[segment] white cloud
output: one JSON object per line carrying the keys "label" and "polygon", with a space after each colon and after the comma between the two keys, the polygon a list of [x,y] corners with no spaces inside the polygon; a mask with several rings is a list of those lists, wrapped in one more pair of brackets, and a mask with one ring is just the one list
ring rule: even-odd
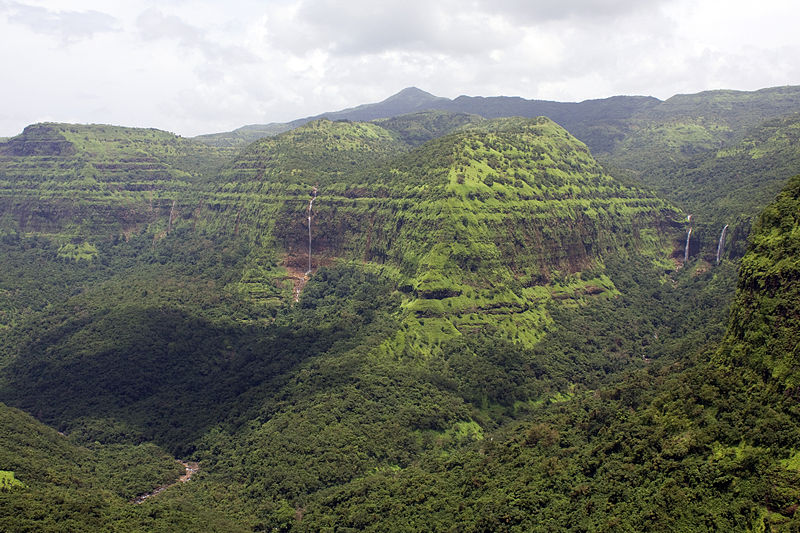
{"label": "white cloud", "polygon": [[463,4],[452,0],[434,3],[421,0],[391,0],[382,2],[360,1],[342,2],[331,0],[300,0],[296,5],[277,14],[270,22],[269,41],[272,46],[299,53],[314,49],[324,49],[336,55],[353,56],[381,54],[388,51],[410,51],[426,53],[447,53],[455,56],[484,53],[487,46],[491,49],[501,48],[516,39],[515,35],[500,31],[497,24],[497,17],[486,11],[477,12],[464,8]]}
{"label": "white cloud", "polygon": [[142,38],[148,41],[164,40],[177,42],[180,48],[201,53],[205,60],[229,64],[251,63],[257,61],[257,57],[247,49],[240,46],[227,45],[216,41],[208,37],[207,32],[186,22],[176,15],[166,15],[157,9],[151,8],[141,13],[136,20],[136,25]]}
{"label": "white cloud", "polygon": [[15,2],[3,2],[0,6],[0,12],[5,12],[9,22],[27,27],[37,34],[47,35],[55,37],[64,44],[72,43],[89,38],[98,33],[119,31],[119,24],[117,19],[109,14],[93,10],[83,11],[72,11],[53,10],[42,7]]}
{"label": "white cloud", "polygon": [[677,93],[716,88],[746,89],[800,83],[800,42],[793,24],[799,9],[789,0],[764,0],[756,6],[741,0],[553,0],[532,2],[528,0],[388,0],[384,2],[316,0],[238,0],[222,3],[205,0],[133,0],[123,3],[96,0],[28,0],[13,2],[0,0],[0,47],[10,52],[3,59],[4,78],[0,93],[7,105],[0,109],[0,135],[14,135],[27,124],[41,119],[159,127],[187,135],[232,129],[244,124],[283,121],[382,99],[410,84],[442,96],[498,94],[571,101],[622,94],[650,94],[663,99]]}

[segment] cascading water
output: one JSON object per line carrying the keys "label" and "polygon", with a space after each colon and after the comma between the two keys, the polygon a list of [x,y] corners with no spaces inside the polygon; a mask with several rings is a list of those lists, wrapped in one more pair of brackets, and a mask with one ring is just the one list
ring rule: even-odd
{"label": "cascading water", "polygon": [[690,239],[692,231],[692,228],[689,228],[687,235],[686,241],[685,248],[684,262],[688,262],[689,255],[689,251]]}
{"label": "cascading water", "polygon": [[175,209],[176,201],[177,200],[173,199],[171,208],[169,216],[167,232],[168,234],[171,230],[174,217],[174,213]]}
{"label": "cascading water", "polygon": [[723,249],[726,233],[728,226],[727,224],[723,227],[719,241],[718,246],[716,257],[716,264],[719,265],[721,256],[721,253]]}
{"label": "cascading water", "polygon": [[307,210],[308,230],[308,269],[305,275],[307,276],[311,273],[312,265],[311,247],[312,243],[311,229],[311,225],[312,211],[313,203],[317,195],[317,188],[316,186],[312,188],[312,196],[309,203]]}

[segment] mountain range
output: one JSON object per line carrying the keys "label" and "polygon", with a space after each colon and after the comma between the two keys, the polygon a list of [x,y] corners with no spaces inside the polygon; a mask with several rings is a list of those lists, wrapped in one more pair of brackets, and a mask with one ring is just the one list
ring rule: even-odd
{"label": "mountain range", "polygon": [[104,125],[38,123],[0,143],[0,521],[12,531],[312,531],[331,530],[532,531],[659,530],[792,531],[800,527],[800,373],[797,354],[800,211],[798,131],[800,87],[781,87],[752,92],[714,91],[667,99],[625,96],[570,104],[503,97],[445,99],[411,87],[381,102],[281,124],[257,125],[191,139],[156,130]]}

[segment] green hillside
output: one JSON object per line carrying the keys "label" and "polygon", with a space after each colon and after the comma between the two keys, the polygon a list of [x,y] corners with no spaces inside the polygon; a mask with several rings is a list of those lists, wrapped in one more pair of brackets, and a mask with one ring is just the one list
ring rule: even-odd
{"label": "green hillside", "polygon": [[[664,175],[676,168],[673,202],[698,208],[691,220],[676,205],[637,185],[629,168],[621,181],[595,160],[587,146],[550,118],[482,118],[468,114],[422,111],[372,122],[319,119],[237,149],[215,147],[154,130],[56,124],[35,125],[0,146],[0,402],[0,465],[0,514],[19,531],[57,530],[62,523],[75,530],[160,531],[500,531],[795,530],[800,506],[795,346],[796,178],[760,217],[736,282],[750,216],[794,162],[794,115],[759,123],[726,145],[691,155],[695,168],[664,162],[654,144],[652,166]],[[623,138],[636,128],[626,118],[651,108],[652,101],[638,101],[610,115]],[[730,224],[731,240],[717,265],[709,235],[721,221]],[[201,471],[189,482],[171,485],[183,469],[176,459],[198,461]],[[425,105],[431,98],[411,92],[390,105]],[[130,500],[163,484],[171,487],[137,505]],[[689,226],[695,236],[687,263],[683,249]],[[699,103],[669,103],[690,115]]]}
{"label": "green hillside", "polygon": [[660,195],[671,200],[693,215],[695,230],[693,235],[704,256],[710,261],[714,257],[721,229],[726,224],[730,225],[726,250],[738,257],[745,252],[748,233],[756,216],[779,191],[787,179],[800,169],[800,151],[797,144],[799,119],[796,112],[777,119],[772,119],[737,133],[737,140],[728,143],[714,142],[706,145],[688,140],[695,154],[690,157],[680,157],[688,145],[678,143],[663,152],[664,159],[646,159],[659,153],[651,148],[658,142],[644,141],[637,147],[627,146],[626,160],[614,155],[604,158],[610,168],[620,165],[639,165],[638,170],[625,172],[633,182],[642,182]]}
{"label": "green hillside", "polygon": [[[651,97],[621,96],[575,103],[523,99],[518,97],[477,97],[461,96],[452,100],[436,97],[413,88],[404,90],[383,102],[306,118],[280,125],[250,126],[234,132],[203,137],[203,142],[229,144],[241,141],[240,132],[250,141],[296,128],[323,116],[347,120],[376,120],[380,125],[397,133],[402,140],[414,146],[452,131],[454,127],[485,118],[547,116],[586,144],[612,174],[630,184],[647,187],[694,217],[692,256],[714,261],[721,229],[727,224],[730,241],[726,250],[738,259],[745,251],[747,234],[755,216],[779,190],[782,183],[797,171],[795,146],[770,137],[770,131],[785,139],[792,139],[791,126],[783,133],[775,132],[800,109],[800,87],[788,86],[749,91],[719,90],[677,95],[662,101]],[[754,143],[760,146],[752,156],[744,156]]]}
{"label": "green hillside", "polygon": [[433,139],[449,134],[469,124],[481,123],[484,119],[477,115],[462,113],[451,113],[439,111],[428,111],[403,115],[375,121],[380,126],[396,133],[407,144],[415,147]]}
{"label": "green hillside", "polygon": [[797,284],[798,183],[796,176],[761,217],[754,233],[754,245],[745,257],[728,333],[720,347],[682,353],[671,365],[654,365],[619,376],[613,384],[568,399],[540,405],[503,429],[452,454],[431,454],[404,470],[381,472],[328,492],[305,509],[304,522],[295,529],[305,531],[334,528],[376,531],[412,529],[475,531],[518,531],[657,530],[793,531],[799,526],[800,472],[797,451],[800,428],[797,398],[796,316],[798,311]]}
{"label": "green hillside", "polygon": [[0,201],[2,205],[2,233],[51,234],[66,238],[81,238],[127,234],[153,222],[161,215],[167,218],[173,200],[193,194],[192,189],[205,173],[222,165],[231,153],[154,129],[139,129],[100,125],[76,125],[44,123],[27,127],[21,134],[0,145]]}
{"label": "green hillside", "polygon": [[[305,281],[308,240],[307,204],[312,183],[321,187],[312,212],[312,271],[326,265],[348,271],[364,269],[398,290],[397,307],[390,312],[399,327],[380,342],[381,352],[395,357],[439,354],[452,339],[489,328],[493,336],[531,348],[554,326],[549,304],[580,305],[588,300],[614,298],[619,292],[604,265],[637,258],[663,274],[675,268],[669,258],[681,235],[680,216],[665,203],[605,176],[585,147],[548,119],[510,119],[491,122],[432,141],[411,151],[377,125],[321,121],[253,145],[225,168],[210,189],[196,193],[202,202],[189,218],[175,216],[169,233],[150,227],[124,241],[113,236],[98,240],[87,260],[65,254],[64,247],[7,238],[8,262],[36,257],[58,277],[80,281],[64,292],[62,283],[25,282],[42,293],[40,301],[25,301],[26,291],[11,290],[16,281],[9,277],[5,315],[20,335],[8,344],[7,394],[52,423],[75,419],[93,405],[110,412],[147,398],[140,410],[146,412],[161,401],[158,391],[174,395],[187,376],[168,371],[182,365],[204,376],[188,380],[206,392],[217,386],[212,375],[223,371],[214,356],[234,341],[219,338],[224,330],[244,346],[275,334],[275,349],[286,342],[284,331],[267,333],[261,320],[279,321]],[[169,446],[189,446],[192,437],[167,438],[161,426],[149,429]],[[188,401],[192,409],[203,412],[223,399]],[[277,368],[292,367],[295,357],[275,351]],[[85,398],[74,405],[55,400],[71,392]],[[31,332],[31,320],[41,323],[46,315],[47,335],[41,339],[41,325]],[[182,416],[177,412],[161,421],[166,427]],[[151,423],[136,419],[138,432]],[[39,378],[35,382],[25,376],[34,369]],[[62,306],[50,300],[55,296],[66,299]],[[209,234],[228,223],[224,234]],[[16,315],[21,311],[31,316],[29,321]]]}
{"label": "green hillside", "polygon": [[724,352],[733,364],[749,365],[767,380],[774,380],[789,392],[795,391],[800,383],[800,363],[797,338],[798,318],[796,311],[800,305],[800,231],[800,177],[794,176],[775,201],[760,216],[754,228],[749,251],[742,261],[738,291],[730,322],[730,330]]}
{"label": "green hillside", "polygon": [[[321,121],[252,145],[222,175],[218,188],[221,205],[209,216],[236,220],[239,235],[255,242],[274,242],[277,253],[251,268],[262,270],[262,276],[279,276],[281,266],[292,272],[304,272],[308,253],[307,207],[312,187],[319,186],[311,223],[313,267],[343,260],[375,264],[407,295],[409,338],[398,336],[398,349],[433,342],[489,322],[517,340],[533,343],[546,328],[549,320],[542,306],[554,297],[580,299],[586,294],[614,294],[613,282],[604,275],[604,259],[645,255],[670,270],[669,256],[680,238],[681,216],[662,201],[606,176],[582,144],[547,119],[504,119],[479,123],[411,150],[391,140],[399,155],[391,159],[370,146],[379,139],[394,139],[379,126]],[[347,147],[352,138],[368,144],[355,166]],[[303,167],[321,157],[327,164]],[[307,154],[301,163],[290,154]]]}
{"label": "green hillside", "polygon": [[[36,421],[31,416],[0,403],[0,465],[7,470],[0,471],[0,520],[5,531],[97,531],[110,529],[132,531],[148,522],[146,512],[129,501],[135,497],[153,490],[158,486],[172,484],[184,471],[184,467],[152,443],[92,443],[80,444],[75,436],[68,437]],[[194,522],[192,515],[178,512],[172,516],[190,524]],[[191,509],[192,514],[203,515],[202,509]],[[217,518],[206,515],[205,519],[217,524]]]}

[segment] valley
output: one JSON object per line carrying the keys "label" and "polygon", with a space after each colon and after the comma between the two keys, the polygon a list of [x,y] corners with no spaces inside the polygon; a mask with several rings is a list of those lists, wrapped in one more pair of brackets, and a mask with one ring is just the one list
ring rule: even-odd
{"label": "valley", "polygon": [[675,530],[793,531],[800,523],[798,324],[798,87],[747,92],[719,91],[667,98],[621,97],[573,104],[505,98],[439,98],[411,87],[382,102],[283,124],[260,125],[188,139],[158,130],[101,125],[38,123],[0,144],[0,471],[13,473],[0,489],[0,521],[12,530],[225,531],[651,531],[672,523]]}

